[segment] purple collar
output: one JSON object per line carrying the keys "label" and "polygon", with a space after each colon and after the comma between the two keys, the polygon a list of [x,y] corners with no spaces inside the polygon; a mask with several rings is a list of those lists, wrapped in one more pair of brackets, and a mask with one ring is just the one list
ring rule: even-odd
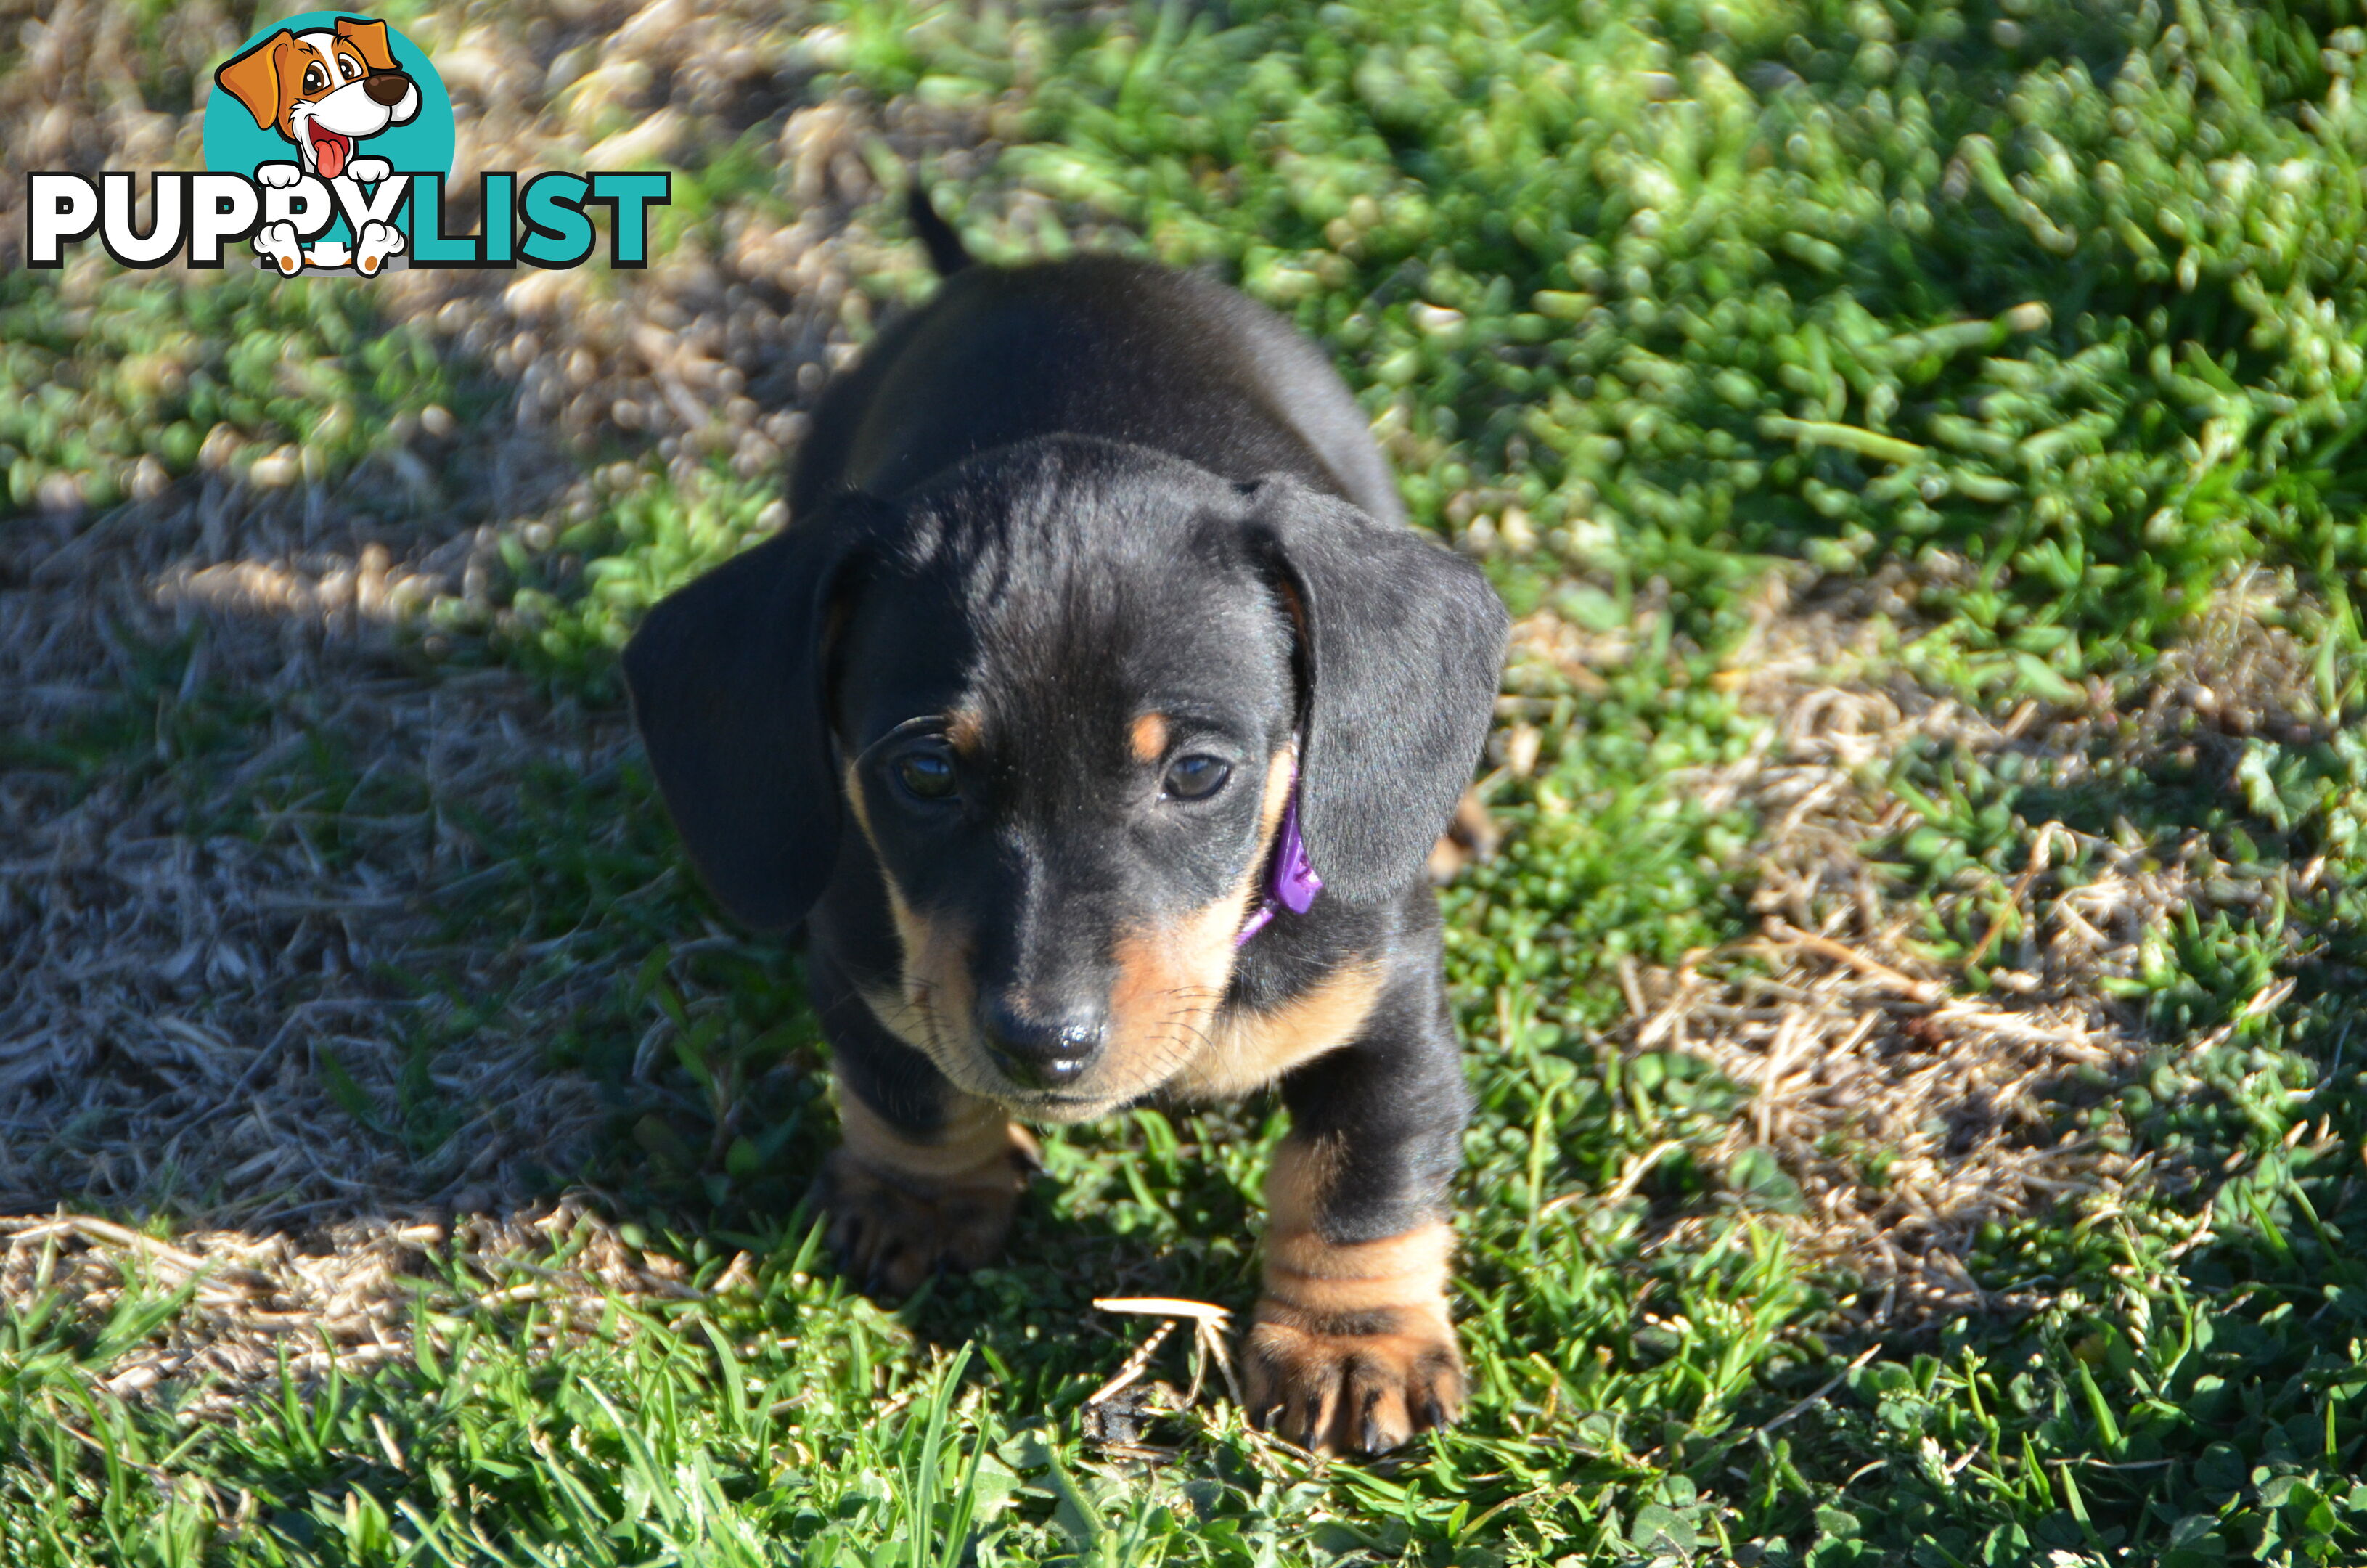
{"label": "purple collar", "polygon": [[1296,779],[1283,816],[1268,875],[1266,895],[1236,937],[1236,948],[1242,946],[1273,920],[1277,909],[1286,907],[1295,915],[1305,915],[1324,885],[1309,862],[1299,824],[1298,794]]}

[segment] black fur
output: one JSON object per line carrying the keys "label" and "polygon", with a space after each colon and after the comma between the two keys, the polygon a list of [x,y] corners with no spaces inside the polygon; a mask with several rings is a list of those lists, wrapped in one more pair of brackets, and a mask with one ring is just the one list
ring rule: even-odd
{"label": "black fur", "polygon": [[656,605],[622,654],[635,715],[669,809],[699,870],[728,909],[753,926],[782,929],[802,919],[828,881],[842,813],[823,716],[824,677],[818,661],[825,616],[845,560],[871,514],[852,497],[846,504],[742,553]]}
{"label": "black fur", "polygon": [[[1264,310],[1206,279],[1107,257],[1004,270],[975,266],[918,191],[912,220],[947,281],[931,304],[891,325],[824,395],[790,483],[792,527],[658,606],[625,655],[637,715],[670,811],[719,899],[752,926],[807,924],[815,994],[845,1088],[914,1139],[938,1128],[957,1086],[1059,1120],[1153,1092],[1199,1045],[1183,1022],[1146,1048],[1144,1082],[1097,1098],[1098,1048],[1129,933],[1174,928],[1262,874],[1259,818],[1274,759],[1296,748],[1301,826],[1325,891],[1305,916],[1282,915],[1239,950],[1217,1014],[1271,1013],[1355,964],[1377,971],[1383,998],[1359,1033],[1281,1080],[1297,1132],[1338,1146],[1318,1225],[1337,1244],[1383,1238],[1441,1217],[1469,1105],[1443,994],[1437,915],[1422,862],[1469,779],[1488,727],[1507,621],[1478,569],[1410,529],[1360,410],[1318,349]],[[907,962],[892,903],[957,930],[975,1014],[882,1021]],[[1162,792],[1163,770],[1187,754],[1230,768],[1229,781],[1205,801]],[[1167,746],[1149,763],[1129,752],[1129,726],[1146,711],[1164,715]],[[959,779],[955,794],[930,800],[911,780],[942,763]],[[972,1062],[947,1037],[974,1035],[986,1050]]]}
{"label": "black fur", "polygon": [[956,231],[936,211],[925,189],[916,183],[908,193],[909,217],[930,258],[933,267],[942,277],[949,277],[973,262]]}
{"label": "black fur", "polygon": [[1258,486],[1252,528],[1274,571],[1289,580],[1303,608],[1300,648],[1307,695],[1301,815],[1308,849],[1332,896],[1364,903],[1399,891],[1417,877],[1465,785],[1489,728],[1505,632],[1501,606],[1478,572],[1442,566],[1453,559],[1405,527],[1379,524],[1347,502],[1282,473]]}

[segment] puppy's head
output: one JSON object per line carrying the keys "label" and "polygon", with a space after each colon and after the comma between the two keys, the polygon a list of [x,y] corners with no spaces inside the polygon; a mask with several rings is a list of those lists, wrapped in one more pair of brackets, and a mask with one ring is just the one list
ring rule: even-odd
{"label": "puppy's head", "polygon": [[417,117],[421,101],[416,85],[392,57],[384,22],[347,17],[337,18],[333,28],[298,34],[283,29],[219,68],[215,80],[250,112],[259,128],[275,131],[298,147],[305,170],[332,180],[344,173],[359,141]]}
{"label": "puppy's head", "polygon": [[1151,1091],[1186,1064],[1206,1039],[1293,790],[1308,853],[1331,898],[1365,903],[1399,894],[1415,880],[1472,767],[1487,728],[1504,636],[1504,610],[1476,569],[1416,535],[1283,476],[1242,487],[1143,449],[1062,437],[990,453],[895,506],[850,495],[660,604],[625,653],[636,713],[667,801],[696,861],[728,908],[754,926],[793,925],[835,876],[875,878],[900,937],[902,972],[868,998],[876,1013],[960,1086],[1049,1119],[1087,1117]]}

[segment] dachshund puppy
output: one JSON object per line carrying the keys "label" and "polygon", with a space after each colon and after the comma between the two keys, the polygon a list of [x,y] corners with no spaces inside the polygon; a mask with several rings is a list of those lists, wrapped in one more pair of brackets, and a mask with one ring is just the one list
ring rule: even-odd
{"label": "dachshund puppy", "polygon": [[789,483],[791,526],[657,605],[623,655],[637,719],[670,813],[719,902],[753,927],[806,926],[810,994],[832,1045],[844,1136],[819,1186],[840,1264],[876,1295],[909,1292],[933,1270],[980,1266],[1000,1250],[1033,1161],[1023,1120],[1073,1122],[1144,1100],[1209,1101],[1277,1085],[1293,1120],[1269,1178],[1263,1290],[1244,1347],[1251,1418],[1309,1448],[1380,1452],[1456,1417],[1466,1380],[1448,1307],[1448,1194],[1471,1104],[1444,994],[1439,920],[1424,862],[1471,777],[1490,720],[1507,614],[1478,569],[1410,528],[1359,408],[1318,348],[1246,298],[1196,277],[1110,257],[999,269],[977,266],[919,195],[913,217],[946,283],[826,391]]}

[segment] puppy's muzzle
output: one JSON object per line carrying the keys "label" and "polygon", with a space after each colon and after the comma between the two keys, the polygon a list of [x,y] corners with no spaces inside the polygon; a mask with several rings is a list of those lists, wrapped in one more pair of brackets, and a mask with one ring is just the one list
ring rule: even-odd
{"label": "puppy's muzzle", "polygon": [[1048,1017],[1014,1006],[1008,997],[994,996],[982,1001],[979,1010],[980,1032],[988,1052],[997,1067],[1013,1084],[1028,1090],[1058,1090],[1082,1078],[1102,1048],[1106,1031],[1106,1017],[1101,1011],[1075,1006]]}
{"label": "puppy's muzzle", "polygon": [[398,71],[373,72],[365,78],[364,89],[368,97],[379,105],[391,108],[401,103],[413,86],[413,80],[404,73]]}

